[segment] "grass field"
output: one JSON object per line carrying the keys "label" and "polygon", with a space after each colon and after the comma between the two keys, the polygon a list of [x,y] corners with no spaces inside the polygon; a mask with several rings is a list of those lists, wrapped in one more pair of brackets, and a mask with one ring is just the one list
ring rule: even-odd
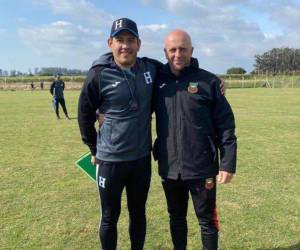
{"label": "grass field", "polygon": [[[0,236],[0,249],[99,249],[98,231],[99,207],[96,186],[90,179],[74,166],[74,161],[88,149],[80,140],[76,117],[76,110],[79,91],[66,91],[66,101],[72,121],[56,120],[51,104],[50,94],[46,91],[0,91],[0,132],[1,176],[0,187],[1,191],[0,216],[1,223]],[[221,249],[300,250],[300,97],[300,89],[287,89],[236,89],[228,90],[227,96],[231,103],[236,116],[238,143],[238,160],[237,175],[232,184],[218,187],[218,207],[221,225],[220,242]],[[145,250],[172,250],[169,232],[165,200],[157,172],[157,164],[153,163],[153,176],[147,206],[148,224]],[[190,202],[189,217],[189,231],[188,250],[201,249],[197,221]],[[127,227],[128,220],[125,199],[119,224],[118,250],[129,250]]]}

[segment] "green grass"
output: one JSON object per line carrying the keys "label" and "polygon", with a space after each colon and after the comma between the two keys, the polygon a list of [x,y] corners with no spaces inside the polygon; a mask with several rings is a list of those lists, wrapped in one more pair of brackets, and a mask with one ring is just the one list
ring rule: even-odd
{"label": "green grass", "polygon": [[[1,223],[0,234],[0,249],[99,249],[98,230],[99,211],[98,196],[95,184],[74,166],[74,161],[88,149],[80,140],[76,119],[57,121],[52,110],[50,94],[46,91],[0,91],[0,132],[1,178],[0,187],[1,191],[0,216]],[[221,249],[293,250],[300,249],[300,168],[299,164],[300,146],[300,89],[234,89],[228,91],[227,96],[231,103],[236,116],[238,143],[238,160],[237,175],[231,184],[218,187],[218,207],[221,225],[220,240]],[[148,224],[145,250],[163,250],[172,249],[169,232],[165,200],[157,172],[157,164],[153,163],[153,176],[147,206]],[[125,198],[119,223],[118,249],[123,250],[129,249],[127,227],[128,219]],[[200,240],[197,222],[190,202],[189,213],[189,236],[188,245],[190,250],[200,249]],[[75,118],[79,91],[67,91],[65,95],[68,109],[71,117]]]}

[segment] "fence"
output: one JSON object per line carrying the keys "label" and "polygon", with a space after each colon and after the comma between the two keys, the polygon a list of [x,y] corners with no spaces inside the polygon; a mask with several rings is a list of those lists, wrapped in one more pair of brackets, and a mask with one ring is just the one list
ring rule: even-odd
{"label": "fence", "polygon": [[[36,76],[24,77],[20,76],[22,77],[0,77],[0,90],[30,90],[41,89],[41,83],[43,83],[43,88],[45,89],[49,89],[52,82],[54,80],[53,77],[43,76]],[[66,76],[62,77],[62,79],[65,83],[66,87],[66,89],[81,89],[85,76]]]}
{"label": "fence", "polygon": [[293,88],[300,87],[300,75],[220,75],[220,79],[221,77],[225,82],[227,87],[230,88],[258,88],[262,87],[273,88]]}
{"label": "fence", "polygon": [[[220,75],[219,77],[225,81],[227,88],[258,88],[262,87],[273,88],[300,88],[300,75],[291,74],[293,75]],[[45,83],[44,84],[44,89],[49,89],[53,79],[52,77],[45,77],[34,76],[30,77],[0,77],[0,90],[24,90],[41,89],[41,82]],[[81,89],[85,76],[63,76],[62,78],[66,85],[66,89]],[[34,86],[34,88],[31,87],[31,82]]]}

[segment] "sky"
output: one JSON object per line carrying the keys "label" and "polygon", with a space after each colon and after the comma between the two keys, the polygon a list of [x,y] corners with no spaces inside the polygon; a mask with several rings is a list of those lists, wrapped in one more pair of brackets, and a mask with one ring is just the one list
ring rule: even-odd
{"label": "sky", "polygon": [[113,20],[123,17],[128,17],[137,23],[142,44],[139,56],[146,56],[166,62],[163,50],[164,37],[173,29],[178,28],[186,30],[191,36],[194,49],[193,56],[198,59],[200,67],[215,73],[225,73],[228,68],[235,67],[243,67],[248,72],[252,71],[255,60],[255,55],[263,53],[273,48],[283,47],[300,48],[300,0],[279,0],[275,1],[251,0],[118,0],[0,0],[0,69],[9,71],[13,69],[26,72],[35,68],[48,67],[62,67],[86,70],[90,68],[92,62],[102,54],[108,52],[107,41]]}

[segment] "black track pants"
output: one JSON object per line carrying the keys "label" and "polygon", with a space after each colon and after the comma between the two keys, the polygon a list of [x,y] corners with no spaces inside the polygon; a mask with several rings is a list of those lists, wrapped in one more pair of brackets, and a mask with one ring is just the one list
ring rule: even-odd
{"label": "black track pants", "polygon": [[68,117],[68,113],[67,111],[65,102],[64,98],[56,98],[53,100],[53,104],[57,117],[59,117],[59,104],[60,104],[66,117]]}
{"label": "black track pants", "polygon": [[186,180],[188,181],[164,179],[163,178],[162,183],[166,197],[170,219],[170,225],[171,235],[174,247],[175,250],[186,250],[187,244],[187,218],[186,220],[188,206],[189,192],[190,192],[194,207],[195,212],[200,224],[203,249],[208,250],[218,250],[218,232],[219,228],[216,209],[216,190],[215,179],[213,186],[207,186],[205,183],[205,179],[197,180]]}
{"label": "black track pants", "polygon": [[144,245],[146,230],[146,223],[145,206],[149,189],[151,176],[151,158],[150,155],[135,161],[125,162],[108,162],[97,160],[97,181],[101,204],[101,217],[99,234],[102,247],[103,250],[117,250],[117,223],[119,218],[121,207],[121,198],[124,187],[126,187],[127,203],[129,214],[129,231],[132,250],[142,250]]}

